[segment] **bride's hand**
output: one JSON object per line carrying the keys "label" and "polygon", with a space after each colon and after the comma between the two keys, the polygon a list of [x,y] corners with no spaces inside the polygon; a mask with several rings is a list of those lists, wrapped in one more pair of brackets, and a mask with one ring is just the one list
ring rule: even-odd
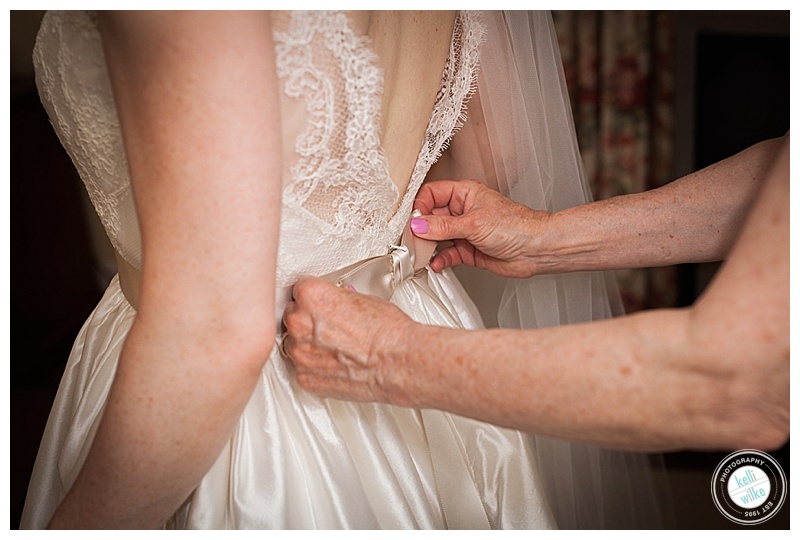
{"label": "bride's hand", "polygon": [[416,324],[395,306],[376,297],[355,293],[317,278],[301,278],[295,285],[293,291],[294,301],[289,304],[284,312],[283,321],[288,334],[284,336],[283,350],[294,364],[298,382],[305,390],[327,397],[358,401],[375,401],[405,405],[409,404],[407,397],[400,391],[404,361],[394,352],[402,350],[397,344],[413,335]]}
{"label": "bride's hand", "polygon": [[443,249],[432,258],[430,265],[435,272],[461,263],[488,270],[494,273],[508,277],[523,278],[542,272],[536,257],[541,254],[547,222],[550,216],[548,212],[536,211],[514,202],[479,182],[471,180],[454,181],[444,180],[424,184],[419,191],[414,206],[423,213],[424,217],[412,220],[412,229],[418,237],[436,241],[452,240],[453,244]]}

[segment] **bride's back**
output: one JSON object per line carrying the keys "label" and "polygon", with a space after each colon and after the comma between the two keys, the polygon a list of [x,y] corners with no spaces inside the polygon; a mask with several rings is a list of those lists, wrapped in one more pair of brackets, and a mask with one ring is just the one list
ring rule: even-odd
{"label": "bride's back", "polygon": [[389,12],[380,11],[371,13],[357,12],[349,14],[356,32],[368,36],[382,66],[384,78],[384,89],[381,106],[380,121],[383,148],[389,162],[390,175],[401,193],[405,190],[420,148],[437,94],[441,87],[443,73],[450,48],[455,18],[455,12],[421,12],[411,11]]}
{"label": "bride's back", "polygon": [[[284,179],[292,178],[292,169],[309,149],[301,147],[307,135],[331,147],[333,158],[349,161],[348,155],[364,146],[353,147],[355,138],[372,147],[376,141],[388,161],[388,174],[398,190],[389,210],[397,209],[397,195],[405,192],[425,136],[450,50],[455,20],[454,12],[377,11],[356,11],[346,13],[276,12],[273,16],[279,74],[285,86],[283,110],[285,152]],[[348,131],[347,126],[354,127],[356,122],[359,132]],[[370,132],[374,120],[377,133]],[[320,129],[320,122],[325,122],[325,130]],[[301,156],[292,155],[295,149]]]}
{"label": "bride's back", "polygon": [[[272,19],[281,112],[283,201],[277,277],[278,286],[290,285],[300,275],[322,275],[353,261],[380,253],[400,235],[410,212],[414,193],[456,127],[477,67],[478,46],[484,31],[477,15],[469,13],[427,12],[301,12],[274,12]],[[40,94],[60,137],[75,162],[115,249],[136,269],[141,265],[141,239],[119,124],[96,21],[90,13],[77,11],[47,13],[40,32],[35,57]]]}
{"label": "bride's back", "polygon": [[474,14],[399,12],[278,12],[273,15],[276,60],[280,90],[283,151],[283,208],[278,274],[278,285],[291,284],[300,274],[326,274],[341,266],[343,258],[353,261],[379,254],[398,238],[407,221],[415,193],[429,169],[456,128],[476,72],[478,45],[482,38],[482,27]]}

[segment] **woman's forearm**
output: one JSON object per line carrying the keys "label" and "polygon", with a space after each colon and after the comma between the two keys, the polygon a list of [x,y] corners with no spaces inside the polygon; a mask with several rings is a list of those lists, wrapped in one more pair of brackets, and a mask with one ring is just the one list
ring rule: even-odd
{"label": "woman's forearm", "polygon": [[380,380],[391,402],[436,408],[527,431],[619,447],[642,449],[776,447],[786,441],[789,425],[789,151],[787,140],[771,167],[728,258],[705,293],[690,309],[652,311],[604,321],[525,331],[497,330],[468,332],[432,327],[413,328],[413,339],[396,338],[410,348],[395,347],[376,363],[385,370]]}
{"label": "woman's forearm", "polygon": [[727,159],[654,190],[614,198],[568,209],[551,215],[543,236],[533,237],[530,250],[538,273],[555,273],[573,271],[645,267],[722,260],[726,257],[783,141],[780,137],[759,143]]}
{"label": "woman's forearm", "polygon": [[[501,330],[466,332],[425,326],[416,333],[413,342],[420,350],[410,350],[392,364],[400,371],[397,377],[387,375],[386,380],[403,382],[387,385],[392,402],[426,408],[442,409],[479,420],[532,433],[631,450],[662,451],[691,448],[708,449],[743,447],[773,448],[784,442],[788,417],[782,414],[787,372],[777,369],[774,357],[749,370],[735,365],[740,359],[708,354],[705,361],[697,362],[703,353],[693,344],[689,329],[692,318],[689,310],[649,311],[635,316],[581,325],[525,331]],[[755,387],[765,390],[756,396],[746,390]]]}
{"label": "woman's forearm", "polygon": [[[686,313],[676,310],[578,326],[550,328],[530,331],[496,330],[466,333],[436,328],[425,328],[424,333],[436,333],[435,337],[415,340],[434,348],[425,352],[426,361],[421,376],[408,377],[406,381],[417,384],[409,394],[419,399],[412,404],[422,407],[439,408],[492,423],[533,433],[624,448],[645,449],[666,449],[686,446],[690,433],[682,423],[690,417],[712,412],[699,407],[695,410],[681,410],[682,396],[705,393],[704,385],[711,385],[718,373],[698,374],[687,379],[675,360],[687,336]],[[646,331],[656,321],[663,330],[655,341]]]}

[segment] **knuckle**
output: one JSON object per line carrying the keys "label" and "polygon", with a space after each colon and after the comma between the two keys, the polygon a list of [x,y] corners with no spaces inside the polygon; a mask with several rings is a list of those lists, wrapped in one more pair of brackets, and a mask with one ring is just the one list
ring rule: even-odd
{"label": "knuckle", "polygon": [[470,225],[471,227],[475,227],[483,225],[486,219],[481,212],[472,212],[464,216],[464,221]]}
{"label": "knuckle", "polygon": [[463,216],[463,220],[465,228],[470,231],[480,231],[488,225],[488,221],[487,216],[480,212],[473,212]]}
{"label": "knuckle", "polygon": [[468,223],[468,217],[464,216],[458,216],[440,220],[440,236],[450,239],[460,238],[464,233],[465,227]]}
{"label": "knuckle", "polygon": [[430,232],[444,237],[449,238],[452,233],[452,226],[449,220],[443,219],[429,219]]}
{"label": "knuckle", "polygon": [[295,299],[298,303],[303,304],[312,303],[316,301],[320,296],[324,294],[326,284],[323,280],[314,278],[300,278],[295,286],[294,293]]}
{"label": "knuckle", "polygon": [[486,186],[481,182],[475,179],[466,179],[468,180],[464,180],[465,184],[465,186],[472,190],[479,190]]}

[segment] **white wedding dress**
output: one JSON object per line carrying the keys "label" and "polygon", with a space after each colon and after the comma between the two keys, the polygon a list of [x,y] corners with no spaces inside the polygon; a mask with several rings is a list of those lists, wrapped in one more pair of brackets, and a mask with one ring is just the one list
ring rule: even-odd
{"label": "white wedding dress", "polygon": [[[555,525],[542,485],[531,436],[441,412],[322,399],[300,390],[276,346],[240,419],[221,454],[190,497],[165,526],[183,528],[547,528]],[[459,14],[441,87],[407,192],[400,195],[388,174],[388,165],[381,148],[377,114],[383,89],[380,62],[365,38],[353,34],[346,13],[296,12],[276,15],[274,33],[284,131],[284,187],[277,276],[277,314],[282,313],[292,283],[301,275],[323,275],[361,259],[386,253],[388,245],[396,243],[407,223],[417,188],[455,130],[474,85],[484,27],[479,14]],[[95,18],[88,12],[49,12],[43,20],[35,50],[36,82],[55,129],[74,162],[114,247],[135,269],[141,266],[141,244],[119,124]],[[77,476],[96,432],[123,344],[136,314],[114,278],[77,338],[50,415],[33,472],[22,521],[22,528],[44,528]],[[451,272],[415,277],[426,281],[438,298],[424,294],[410,281],[400,285],[391,300],[418,321],[451,326],[453,316],[467,329],[482,326],[478,313]]]}

